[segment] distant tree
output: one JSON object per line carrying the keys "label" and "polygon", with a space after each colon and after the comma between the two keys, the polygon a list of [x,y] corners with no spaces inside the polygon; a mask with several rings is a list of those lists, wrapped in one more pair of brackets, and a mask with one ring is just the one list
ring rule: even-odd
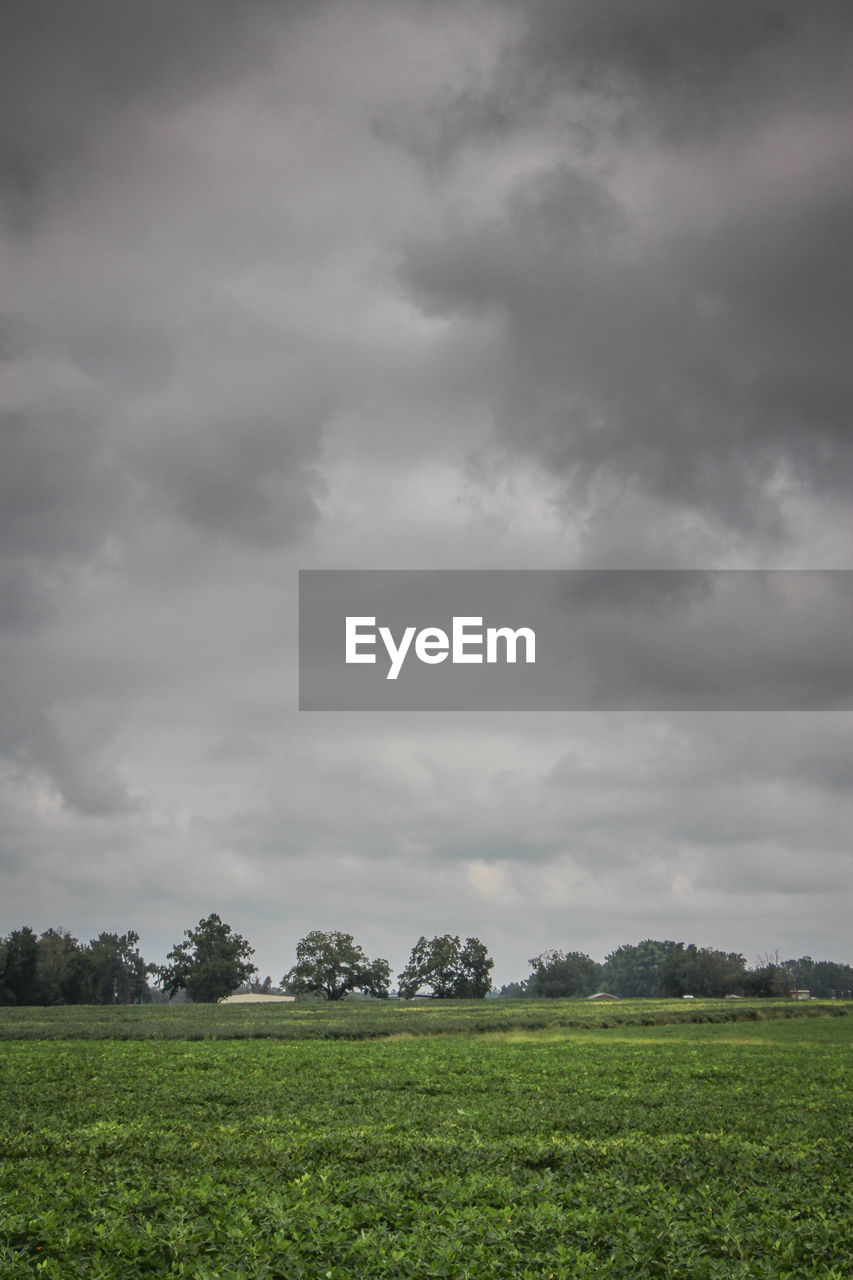
{"label": "distant tree", "polygon": [[62,928],[50,928],[39,936],[33,995],[33,1003],[41,1005],[78,1004],[83,1002],[86,994],[86,969],[84,952],[76,938]]}
{"label": "distant tree", "polygon": [[822,966],[814,961],[811,956],[807,955],[795,960],[791,959],[784,961],[784,966],[791,978],[792,986],[796,989],[808,989],[810,993],[816,995],[821,994],[816,990],[817,982],[817,976],[816,971]]}
{"label": "distant tree", "polygon": [[727,953],[709,948],[699,948],[694,944],[685,945],[679,942],[675,950],[671,951],[661,967],[659,989],[660,995],[676,997],[688,994],[701,997],[722,997],[728,994],[737,994],[743,990],[746,968],[744,957],[736,953]]}
{"label": "distant tree", "polygon": [[146,976],[148,969],[138,949],[139,935],[132,930],[123,935],[103,931],[96,939],[91,940],[84,953],[88,975],[89,997],[92,1002],[104,1004],[117,1003],[126,1004],[142,1002],[150,997]]}
{"label": "distant tree", "polygon": [[790,975],[794,989],[808,989],[811,995],[820,998],[849,998],[853,993],[853,969],[850,965],[829,961],[815,961],[808,955],[795,960],[784,961],[784,967]]}
{"label": "distant tree", "polygon": [[756,997],[781,998],[791,997],[794,990],[794,982],[791,974],[780,964],[770,961],[766,961],[748,970],[742,977],[742,990],[744,995]]}
{"label": "distant tree", "polygon": [[684,945],[673,941],[661,941],[646,939],[635,945],[627,944],[620,946],[606,957],[601,972],[601,987],[623,998],[648,998],[659,994],[662,967],[668,956]]}
{"label": "distant tree", "polygon": [[502,985],[497,993],[500,998],[524,998],[529,997],[531,993],[528,989],[528,984],[526,980],[521,980]]}
{"label": "distant tree", "polygon": [[38,937],[30,927],[25,926],[12,932],[0,942],[0,1004],[21,1006],[35,1003],[38,948]]}
{"label": "distant tree", "polygon": [[567,997],[592,992],[600,967],[588,955],[578,952],[565,953],[556,949],[550,949],[528,960],[533,969],[526,984],[529,994],[541,997]]}
{"label": "distant tree", "polygon": [[821,998],[850,998],[853,994],[853,968],[849,964],[827,961],[815,961],[812,971],[811,993]]}
{"label": "distant tree", "polygon": [[262,981],[255,979],[249,983],[245,984],[248,992],[254,994],[266,994],[277,993],[277,989],[273,985],[271,976],[267,974]]}
{"label": "distant tree", "polygon": [[255,971],[256,967],[248,958],[255,952],[248,942],[223,922],[218,914],[212,913],[192,930],[186,930],[184,940],[174,946],[167,956],[167,964],[156,968],[157,982],[171,995],[184,989],[193,1002],[214,1002],[231,993]]}
{"label": "distant tree", "polygon": [[490,992],[492,985],[490,975],[494,962],[489,956],[486,947],[478,938],[468,937],[460,955],[460,971],[455,986],[455,994],[457,998],[476,999],[485,998]]}
{"label": "distant tree", "polygon": [[380,998],[387,998],[390,984],[390,966],[385,959],[370,960],[350,934],[335,931],[329,932],[314,930],[300,940],[296,948],[297,962],[282,979],[282,985],[293,994],[318,994],[330,1001],[337,1001],[353,990]]}
{"label": "distant tree", "polygon": [[786,998],[792,996],[796,985],[793,974],[781,960],[778,951],[773,955],[765,955],[743,975],[742,986],[743,995],[776,998]]}
{"label": "distant tree", "polygon": [[459,936],[445,934],[428,939],[422,935],[413,948],[407,966],[399,976],[399,993],[403,999],[412,999],[423,987],[428,987],[437,998],[484,998],[491,989],[490,973],[494,963],[480,939],[468,937],[463,948]]}

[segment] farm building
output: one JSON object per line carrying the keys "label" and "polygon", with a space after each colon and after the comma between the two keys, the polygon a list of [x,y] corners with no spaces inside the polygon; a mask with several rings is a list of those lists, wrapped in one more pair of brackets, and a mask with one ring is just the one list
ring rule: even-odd
{"label": "farm building", "polygon": [[589,1001],[618,1001],[619,997],[609,993],[601,991],[603,992],[597,992],[585,998]]}

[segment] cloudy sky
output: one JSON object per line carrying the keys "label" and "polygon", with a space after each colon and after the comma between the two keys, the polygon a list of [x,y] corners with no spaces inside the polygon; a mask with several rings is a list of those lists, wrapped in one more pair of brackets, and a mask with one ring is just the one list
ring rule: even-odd
{"label": "cloudy sky", "polygon": [[399,971],[419,933],[478,934],[493,951],[498,983],[525,976],[528,957],[551,945],[602,956],[620,943],[661,936],[743,951],[750,963],[769,952],[851,961],[851,712],[301,713],[297,710],[297,573],[299,569],[851,568],[851,10],[846,0],[695,0],[447,0],[5,0],[0,17],[2,248],[0,564],[0,928],[64,926],[85,940],[104,929],[137,929],[145,958],[156,961],[202,916],[216,910],[255,945],[258,967],[278,980],[309,928],[342,928]]}

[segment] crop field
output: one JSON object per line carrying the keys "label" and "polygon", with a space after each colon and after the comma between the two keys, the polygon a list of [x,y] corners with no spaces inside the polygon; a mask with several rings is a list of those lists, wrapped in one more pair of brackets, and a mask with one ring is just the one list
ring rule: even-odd
{"label": "crop field", "polygon": [[[214,1038],[236,1010],[192,1010],[189,1019],[209,1011],[208,1038],[158,1038],[159,1020],[180,1010],[139,1010],[133,1038],[95,1034],[88,1010],[3,1010],[1,1056],[4,1104],[0,1117],[0,1274],[7,1280],[35,1277],[131,1280],[138,1276],[183,1276],[206,1280],[383,1280],[397,1277],[502,1280],[668,1277],[850,1280],[853,1275],[853,1100],[850,1083],[853,1018],[808,1005],[809,1016],[703,1021],[631,1021],[628,1008],[581,1010],[586,1026],[561,1025],[556,1003],[543,1028],[495,1022],[478,1033],[435,1021],[436,1035],[406,1025],[433,1017],[432,1011],[383,1011],[386,1033],[359,1038],[357,1010],[320,1010],[322,1025],[349,1025],[349,1035],[251,1036],[245,1022],[236,1037]],[[290,1028],[309,1015],[294,1009]],[[147,1012],[152,1038],[141,1038]],[[83,1038],[69,1037],[76,1018]]]}
{"label": "crop field", "polygon": [[291,1004],[221,1005],[206,1004],[0,1008],[0,1039],[174,1039],[178,1040],[259,1038],[292,1039],[367,1039],[399,1034],[489,1033],[516,1030],[552,1030],[683,1023],[853,1015],[853,1004],[815,1001],[800,1003],[787,1000],[631,1000],[609,1004],[591,1004],[583,1000],[378,1001],[353,999],[331,1005],[320,999]]}

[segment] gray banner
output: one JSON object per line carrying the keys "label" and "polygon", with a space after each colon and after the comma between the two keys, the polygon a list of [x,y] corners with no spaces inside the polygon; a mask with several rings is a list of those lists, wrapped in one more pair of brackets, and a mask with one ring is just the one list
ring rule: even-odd
{"label": "gray banner", "polygon": [[299,710],[819,710],[851,708],[853,700],[853,570],[492,571],[312,570],[299,572]]}

